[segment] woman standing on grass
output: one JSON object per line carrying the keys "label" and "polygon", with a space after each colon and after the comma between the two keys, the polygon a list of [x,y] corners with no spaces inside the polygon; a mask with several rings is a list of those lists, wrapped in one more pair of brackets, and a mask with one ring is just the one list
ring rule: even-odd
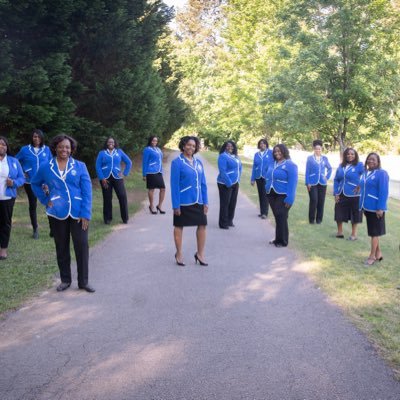
{"label": "woman standing on grass", "polygon": [[17,188],[24,184],[25,180],[22,168],[18,160],[10,155],[8,142],[6,138],[0,135],[0,260],[5,260],[8,256],[8,247],[12,224],[12,217],[15,200],[17,196]]}
{"label": "woman standing on grass", "polygon": [[[166,213],[163,210],[163,204],[165,196],[165,185],[163,177],[163,171],[162,166],[163,154],[161,150],[158,146],[159,141],[157,136],[150,136],[148,140],[147,147],[144,149],[142,159],[142,170],[143,180],[146,181],[146,186],[148,190],[149,208],[151,214],[157,214],[159,211],[161,215]],[[159,188],[159,197],[158,204],[155,211],[154,208],[154,190]]]}
{"label": "woman standing on grass", "polygon": [[242,164],[240,159],[237,154],[237,148],[235,142],[231,140],[228,140],[222,145],[218,159],[218,164],[219,174],[217,178],[217,182],[219,191],[220,204],[219,221],[219,227],[222,229],[229,229],[229,227],[234,227],[233,222],[239,189],[239,184],[242,171]]}
{"label": "woman standing on grass", "polygon": [[[129,219],[127,196],[123,178],[129,175],[132,165],[130,158],[119,148],[118,143],[113,137],[108,137],[105,142],[103,148],[99,153],[96,162],[96,172],[101,185],[103,197],[103,218],[105,224],[110,224],[112,220],[112,204],[113,188],[115,191],[119,201],[121,218],[125,225]],[[126,165],[122,173],[121,161]]]}
{"label": "woman standing on grass", "polygon": [[358,153],[352,148],[346,148],[343,154],[343,160],[336,172],[334,180],[335,212],[335,220],[337,224],[337,231],[336,238],[344,238],[343,231],[343,222],[351,221],[352,227],[352,231],[350,237],[347,239],[352,241],[357,240],[357,225],[362,222],[362,214],[359,210],[359,188],[360,178],[364,170],[364,166],[359,160]]}
{"label": "woman standing on grass", "polygon": [[32,134],[31,143],[30,145],[23,146],[17,154],[16,157],[19,161],[23,169],[26,181],[24,185],[24,188],[28,198],[29,204],[29,213],[33,231],[32,237],[35,239],[39,239],[37,217],[37,199],[31,188],[30,180],[36,173],[41,165],[50,161],[52,157],[50,149],[44,144],[44,133],[39,129],[35,129]]}
{"label": "woman standing on grass", "polygon": [[181,138],[179,145],[181,153],[171,164],[171,192],[173,212],[174,238],[176,248],[175,259],[178,266],[185,266],[183,259],[182,247],[183,235],[183,227],[188,226],[197,226],[196,236],[197,242],[197,251],[194,255],[196,265],[198,261],[203,267],[208,265],[205,261],[204,254],[206,235],[208,204],[207,186],[204,169],[202,162],[194,156],[200,150],[200,143],[197,137],[193,136],[186,136]]}
{"label": "woman standing on grass", "polygon": [[382,261],[383,258],[379,242],[379,237],[386,234],[385,223],[385,213],[387,210],[387,205],[389,186],[389,177],[386,171],[381,168],[381,161],[378,153],[372,152],[367,157],[365,163],[365,170],[361,177],[360,184],[360,197],[359,206],[366,216],[368,236],[371,236],[371,243],[370,254],[363,264],[368,265],[372,265],[377,261]]}
{"label": "woman standing on grass", "polygon": [[269,145],[267,139],[261,139],[258,143],[257,147],[259,151],[255,153],[253,163],[251,179],[251,184],[253,187],[256,182],[259,197],[260,211],[259,217],[266,220],[268,213],[268,201],[266,192],[265,187],[265,176],[269,166],[270,162],[273,162],[273,157],[272,150],[268,149]]}
{"label": "woman standing on grass", "polygon": [[273,154],[274,162],[269,165],[266,176],[266,191],[271,209],[274,215],[276,224],[275,234],[275,238],[268,243],[278,247],[286,247],[289,242],[288,218],[289,210],[293,204],[295,199],[298,177],[298,170],[297,165],[292,162],[290,158],[289,151],[284,144],[278,144],[273,149]]}
{"label": "woman standing on grass", "polygon": [[[91,293],[96,290],[89,285],[88,279],[89,267],[88,269],[89,259],[88,230],[92,204],[92,187],[90,178],[85,164],[71,157],[77,145],[74,139],[66,135],[57,135],[52,141],[50,146],[53,157],[49,163],[42,165],[31,181],[32,190],[42,204],[46,206],[46,212],[48,216],[56,247],[57,261],[60,272],[61,282],[56,291],[63,291],[69,288],[72,280],[71,271],[70,236],[72,237],[73,244],[76,258],[78,275],[78,287]],[[43,184],[49,190],[43,191]]]}
{"label": "woman standing on grass", "polygon": [[323,218],[324,206],[326,194],[327,184],[332,172],[332,168],[327,157],[322,154],[322,140],[313,140],[313,146],[314,154],[308,157],[307,160],[305,176],[305,182],[309,195],[309,223],[312,224],[316,223],[321,224]]}

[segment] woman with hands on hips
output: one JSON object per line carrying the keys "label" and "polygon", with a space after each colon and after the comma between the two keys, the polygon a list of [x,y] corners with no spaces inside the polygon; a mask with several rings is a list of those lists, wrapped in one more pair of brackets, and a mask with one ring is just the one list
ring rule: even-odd
{"label": "woman with hands on hips", "polygon": [[[88,228],[91,217],[92,197],[92,187],[90,178],[85,164],[71,157],[77,145],[74,139],[66,135],[59,135],[53,138],[50,147],[53,157],[50,162],[42,165],[31,181],[32,190],[42,204],[46,206],[46,212],[48,216],[56,247],[57,261],[60,272],[61,282],[57,288],[59,292],[69,288],[72,280],[71,270],[70,237],[72,237],[76,258],[78,275],[78,287],[91,293],[96,290],[88,282],[89,247],[88,242]],[[47,188],[44,192],[43,187]]]}
{"label": "woman with hands on hips", "polygon": [[195,263],[199,262],[203,267],[209,265],[205,262],[204,253],[205,247],[208,204],[207,186],[203,164],[198,158],[194,156],[200,149],[200,143],[198,138],[194,136],[186,136],[181,138],[179,147],[181,154],[171,162],[171,175],[170,179],[172,203],[173,210],[174,240],[176,248],[175,258],[177,265],[184,266],[182,247],[183,235],[183,227],[188,226],[197,226],[196,234],[197,244],[197,251],[194,255]]}
{"label": "woman with hands on hips", "polygon": [[[105,142],[103,148],[99,153],[96,162],[96,172],[102,188],[103,200],[103,218],[105,224],[110,224],[112,220],[112,204],[113,188],[115,191],[119,201],[121,218],[124,224],[128,223],[129,217],[127,196],[123,178],[129,175],[132,165],[130,158],[120,149],[117,141],[112,137],[108,137]],[[122,170],[121,161],[125,164],[124,172]]]}
{"label": "woman with hands on hips", "polygon": [[365,163],[365,170],[360,179],[360,190],[359,207],[364,213],[366,217],[368,234],[371,238],[370,254],[364,263],[366,266],[372,265],[377,261],[382,261],[383,257],[379,242],[379,237],[386,234],[385,221],[385,213],[387,210],[387,204],[389,189],[389,177],[387,172],[381,168],[381,161],[378,153],[372,152],[367,157]]}

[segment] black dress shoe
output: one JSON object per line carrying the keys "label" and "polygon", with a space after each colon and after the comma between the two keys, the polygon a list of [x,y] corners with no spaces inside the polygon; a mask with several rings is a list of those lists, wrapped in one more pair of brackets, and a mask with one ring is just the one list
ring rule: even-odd
{"label": "black dress shoe", "polygon": [[227,226],[221,226],[220,224],[219,228],[222,229],[227,230],[230,228]]}
{"label": "black dress shoe", "polygon": [[90,293],[94,293],[95,291],[95,289],[88,284],[87,285],[79,286],[78,285],[79,289],[85,290]]}
{"label": "black dress shoe", "polygon": [[56,290],[59,292],[63,291],[69,288],[71,284],[69,283],[62,282],[60,285],[58,285]]}
{"label": "black dress shoe", "polygon": [[33,232],[33,236],[32,234],[33,239],[37,239],[39,238],[38,229],[34,229]]}
{"label": "black dress shoe", "polygon": [[108,225],[109,224],[111,223],[111,220],[105,220],[104,223]]}
{"label": "black dress shoe", "polygon": [[234,227],[236,226],[232,223],[229,223],[228,226],[230,227]]}

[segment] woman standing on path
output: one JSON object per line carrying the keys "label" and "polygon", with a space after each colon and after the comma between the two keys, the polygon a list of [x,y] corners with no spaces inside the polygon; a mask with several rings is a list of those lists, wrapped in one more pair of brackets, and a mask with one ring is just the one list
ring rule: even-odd
{"label": "woman standing on path", "polygon": [[288,215],[290,207],[293,205],[295,199],[298,177],[298,170],[297,165],[292,162],[290,158],[289,151],[284,144],[278,144],[273,149],[273,154],[274,162],[270,164],[266,176],[266,190],[270,206],[275,218],[276,223],[275,238],[269,242],[277,247],[286,247],[289,242]]}
{"label": "woman standing on path", "polygon": [[235,142],[231,140],[228,140],[222,145],[218,159],[218,164],[219,174],[217,178],[217,182],[219,191],[220,202],[219,223],[219,227],[222,229],[229,229],[229,227],[234,227],[233,223],[239,188],[239,184],[242,171],[242,164],[240,159],[237,154],[237,148]]}
{"label": "woman standing on path", "polygon": [[22,168],[18,160],[10,155],[8,142],[6,138],[0,135],[0,260],[5,260],[8,256],[8,247],[12,224],[12,217],[15,200],[17,196],[17,188],[23,185],[25,180]]}
{"label": "woman standing on path", "polygon": [[[76,140],[66,135],[57,135],[52,141],[50,147],[54,158],[48,163],[42,165],[37,173],[31,180],[32,190],[42,204],[46,206],[46,211],[49,219],[55,242],[58,266],[60,271],[61,284],[57,287],[57,291],[63,291],[69,288],[72,280],[71,271],[70,236],[72,237],[76,258],[78,275],[78,287],[89,292],[95,292],[94,288],[89,285],[88,280],[89,247],[88,242],[88,228],[91,217],[92,195],[92,187],[90,178],[85,163],[76,160],[71,156],[76,149]],[[47,192],[42,190],[43,185],[47,187]]]}
{"label": "woman standing on path", "polygon": [[186,136],[181,138],[179,145],[181,153],[171,164],[171,176],[170,180],[171,188],[172,205],[174,214],[173,220],[174,230],[174,238],[176,249],[175,257],[176,263],[180,266],[184,266],[182,249],[183,233],[183,227],[188,226],[197,226],[196,234],[197,242],[197,251],[194,255],[196,265],[198,261],[203,267],[208,265],[205,261],[204,254],[206,235],[208,204],[207,186],[204,169],[202,162],[194,156],[200,150],[200,143],[197,137],[193,136]]}
{"label": "woman standing on path", "polygon": [[[129,217],[127,197],[123,177],[128,175],[132,167],[132,163],[129,157],[119,148],[118,143],[113,137],[108,137],[105,142],[103,148],[99,153],[96,162],[96,172],[102,188],[103,200],[103,218],[105,224],[110,224],[112,220],[112,204],[113,188],[119,201],[121,218],[124,224],[128,223]],[[124,171],[121,170],[121,163],[122,161],[125,165]]]}
{"label": "woman standing on path", "polygon": [[365,170],[361,177],[360,184],[360,196],[359,207],[364,213],[366,217],[368,234],[371,238],[371,243],[370,254],[363,264],[368,265],[372,265],[377,261],[382,261],[383,258],[379,243],[379,237],[386,234],[385,223],[385,213],[387,210],[387,203],[389,188],[389,177],[386,171],[381,168],[381,160],[377,153],[372,152],[367,157],[365,163]]}
{"label": "woman standing on path", "polygon": [[[150,136],[148,140],[147,147],[144,149],[142,159],[142,170],[143,180],[146,181],[146,186],[148,190],[149,208],[151,214],[157,214],[158,211],[161,214],[166,214],[162,207],[165,196],[165,184],[163,178],[162,162],[163,158],[163,154],[161,150],[158,146],[159,141],[157,136]],[[159,200],[155,211],[154,208],[154,190],[159,188]]]}
{"label": "woman standing on path", "polygon": [[261,139],[258,143],[257,147],[259,151],[255,153],[253,163],[251,179],[251,184],[253,187],[256,182],[259,197],[260,211],[259,217],[266,220],[268,213],[268,201],[266,192],[265,187],[265,176],[269,166],[270,162],[273,162],[273,157],[272,150],[269,149],[268,141],[265,139]]}
{"label": "woman standing on path", "polygon": [[343,222],[351,221],[352,227],[352,231],[350,237],[347,239],[352,241],[357,240],[357,224],[362,222],[362,214],[359,210],[359,188],[360,178],[364,170],[364,166],[359,160],[358,153],[352,148],[346,148],[343,154],[343,160],[336,172],[334,180],[334,185],[333,189],[335,198],[335,220],[337,224],[337,231],[336,238],[344,238],[343,231]]}
{"label": "woman standing on path", "polygon": [[22,147],[16,156],[21,164],[25,176],[25,180],[24,188],[28,198],[29,204],[29,212],[33,233],[32,237],[35,239],[39,239],[37,217],[37,199],[31,188],[30,180],[36,173],[41,165],[50,161],[52,157],[50,149],[44,144],[44,135],[42,131],[38,129],[35,129],[32,134],[31,144]]}
{"label": "woman standing on path", "polygon": [[321,154],[322,152],[322,140],[313,140],[313,146],[314,154],[308,157],[307,160],[305,178],[305,182],[309,195],[310,200],[309,203],[309,223],[312,224],[316,223],[321,224],[323,217],[325,198],[326,194],[327,184],[332,172],[332,168],[327,157]]}

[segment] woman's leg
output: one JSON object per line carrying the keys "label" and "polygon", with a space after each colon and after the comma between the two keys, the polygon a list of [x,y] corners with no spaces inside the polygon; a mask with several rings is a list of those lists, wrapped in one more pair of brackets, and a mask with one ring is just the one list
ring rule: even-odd
{"label": "woman's leg", "polygon": [[154,211],[155,211],[154,208],[154,189],[148,189],[148,194],[150,209]]}
{"label": "woman's leg", "polygon": [[267,216],[268,214],[268,201],[265,186],[265,179],[263,178],[258,178],[260,179],[256,179],[257,188],[259,197],[260,211],[260,215],[263,216],[263,215]]}
{"label": "woman's leg", "polygon": [[337,221],[337,232],[336,236],[342,236],[343,234],[343,222],[341,221]]}
{"label": "woman's leg", "polygon": [[319,224],[322,222],[323,218],[324,210],[324,206],[326,194],[327,186],[322,185],[318,184],[320,185],[317,185],[317,198],[318,196],[317,204],[316,223]]}
{"label": "woman's leg", "polygon": [[231,190],[231,194],[228,207],[228,226],[234,226],[233,221],[234,218],[237,201],[238,194],[239,190],[239,183],[237,183],[232,186]]}
{"label": "woman's leg", "polygon": [[219,227],[223,229],[228,229],[229,220],[228,217],[228,206],[230,201],[232,190],[225,185],[218,183],[219,195],[220,202],[219,219]]}
{"label": "woman's leg", "polygon": [[204,225],[199,225],[196,232],[197,244],[197,254],[199,259],[204,262],[204,253],[206,238],[206,226]]}
{"label": "woman's leg", "polygon": [[11,232],[12,222],[13,209],[15,201],[15,198],[7,200],[1,200],[0,203],[0,257],[7,257],[8,255],[7,251]]}
{"label": "woman's leg", "polygon": [[183,262],[182,253],[183,230],[183,227],[179,227],[175,226],[173,231],[174,239],[176,250],[176,258],[178,262]]}
{"label": "woman's leg", "polygon": [[34,232],[34,236],[33,236],[36,240],[38,237],[35,233],[37,233],[38,224],[37,221],[37,211],[36,213],[37,207],[37,199],[32,190],[30,184],[24,184],[24,188],[28,198],[29,206],[29,213],[32,227]]}
{"label": "woman's leg", "polygon": [[69,217],[70,223],[70,229],[74,248],[76,259],[77,264],[78,280],[78,285],[80,288],[88,285],[89,261],[88,229],[83,231],[82,227],[82,223]]}
{"label": "woman's leg", "polygon": [[163,210],[163,207],[162,207],[165,197],[165,189],[163,188],[162,187],[159,191],[159,200],[158,205],[159,209]]}
{"label": "woman's leg", "polygon": [[127,197],[126,191],[123,179],[113,179],[112,182],[113,182],[113,186],[119,201],[120,209],[120,213],[123,223],[127,223],[129,219],[129,215]]}
{"label": "woman's leg", "polygon": [[103,215],[104,223],[108,224],[111,222],[112,218],[112,195],[113,197],[112,190],[112,185],[110,181],[110,179],[108,179],[109,182],[107,188],[104,188],[101,184],[103,199]]}
{"label": "woman's leg", "polygon": [[371,248],[369,258],[374,260],[376,259],[376,255],[377,251],[379,248],[379,237],[377,236],[373,237],[371,237]]}
{"label": "woman's leg", "polygon": [[358,224],[356,223],[352,223],[352,231],[351,235],[353,238],[357,238],[357,228]]}
{"label": "woman's leg", "polygon": [[308,191],[309,197],[309,223],[312,224],[315,222],[316,217],[316,213],[318,201],[318,185],[313,185],[315,186],[311,186],[309,192]]}

